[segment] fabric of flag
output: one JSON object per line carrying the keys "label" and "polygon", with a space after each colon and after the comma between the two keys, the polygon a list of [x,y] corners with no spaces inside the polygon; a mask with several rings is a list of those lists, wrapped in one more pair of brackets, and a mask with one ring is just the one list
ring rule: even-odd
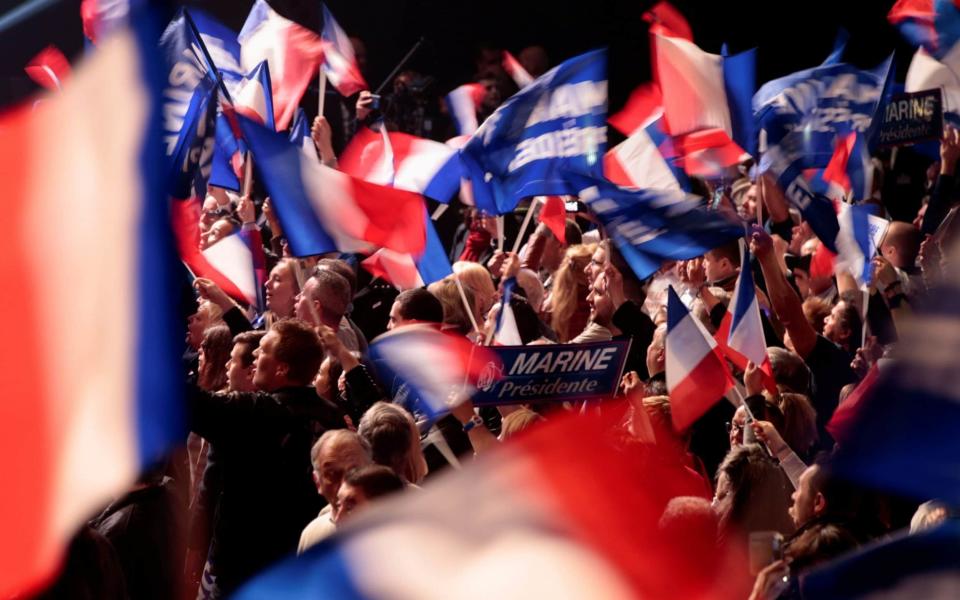
{"label": "fabric of flag", "polygon": [[[728,307],[727,311],[724,315],[719,326],[714,334],[713,338],[722,354],[729,362],[741,372],[745,372],[748,366],[749,359],[738,351],[730,347],[729,340],[733,316]],[[762,374],[762,381],[765,389],[774,395],[779,391],[772,371],[772,365],[768,359],[757,366]]]}
{"label": "fabric of flag", "polygon": [[607,88],[605,51],[596,50],[571,59],[559,65],[510,98],[491,115],[460,152],[471,183],[476,206],[488,214],[502,214],[512,211],[520,200],[529,196],[575,194],[578,190],[570,172],[602,179],[603,157],[606,150],[606,124]]}
{"label": "fabric of flag", "polygon": [[303,109],[298,107],[293,123],[290,130],[289,140],[293,143],[301,146],[305,149],[313,149],[314,145],[311,134],[311,126]]}
{"label": "fabric of flag", "polygon": [[650,34],[669,36],[687,40],[693,42],[692,31],[685,17],[674,7],[670,3],[661,0],[643,15],[643,19],[650,24]]}
{"label": "fabric of flag", "polygon": [[245,76],[240,76],[224,73],[223,80],[232,100],[232,104],[224,98],[220,98],[226,111],[234,111],[260,124],[272,129],[276,128],[270,71],[266,60],[258,64]]}
{"label": "fabric of flag", "polygon": [[130,6],[130,0],[82,0],[80,7],[80,12],[84,35],[90,42],[97,44],[107,35],[114,30],[123,25],[129,12]]}
{"label": "fabric of flag", "polygon": [[916,92],[939,88],[942,92],[944,116],[948,121],[952,120],[955,126],[960,120],[960,83],[955,75],[960,67],[960,45],[956,45],[945,55],[939,59],[933,57],[925,49],[920,48],[916,51],[908,69],[905,80],[904,88],[906,92]]}
{"label": "fabric of flag", "polygon": [[647,127],[651,122],[661,117],[663,113],[663,102],[659,87],[654,83],[646,83],[640,85],[632,92],[624,106],[619,112],[609,117],[608,123],[628,137],[640,130]]}
{"label": "fabric of flag", "polygon": [[910,323],[898,328],[897,360],[881,371],[876,383],[861,401],[844,442],[835,453],[834,467],[841,476],[875,489],[892,491],[917,500],[936,498],[950,505],[960,505],[960,472],[955,468],[960,461],[960,438],[956,433],[960,427],[960,388],[957,384],[958,347],[956,333],[960,327],[960,314],[955,298],[960,288],[953,281],[933,289],[924,298],[911,306],[914,312]]}
{"label": "fabric of flag", "polygon": [[672,138],[662,130],[662,118],[658,117],[635,131],[623,142],[612,148],[604,157],[604,175],[608,180],[621,186],[644,189],[680,191],[689,187],[689,182],[682,168],[675,163],[677,153]]}
{"label": "fabric of flag", "polygon": [[[197,138],[214,137],[215,126],[209,107],[215,105],[216,79],[211,70],[214,66],[224,73],[239,73],[239,46],[235,40],[235,33],[198,9],[190,9],[190,14],[215,65],[209,65],[200,48],[201,40],[197,39],[181,8],[160,37],[160,44],[167,63],[167,85],[164,95],[164,144],[171,171],[175,173],[181,170],[187,158],[186,154]],[[197,166],[208,175],[211,167],[213,143]]]}
{"label": "fabric of flag", "polygon": [[[467,597],[476,589],[478,574],[498,573],[483,582],[483,595],[502,599],[553,598],[580,600],[603,598],[707,598],[727,600],[749,596],[748,579],[730,576],[728,565],[741,564],[744,554],[738,547],[705,540],[689,528],[666,530],[658,526],[671,490],[676,495],[692,494],[679,460],[659,456],[662,450],[651,443],[643,452],[623,452],[609,444],[609,432],[617,426],[611,416],[590,414],[583,416],[558,416],[457,469],[441,474],[419,494],[383,499],[377,510],[355,516],[327,540],[255,579],[238,593],[237,599],[268,598],[287,600],[325,596],[347,599],[399,596],[408,598]],[[624,409],[619,404],[611,410],[620,418]],[[416,552],[396,552],[397,548],[416,548]],[[471,518],[463,518],[464,507],[470,507]]]}
{"label": "fabric of flag", "polygon": [[281,16],[271,8],[265,0],[256,0],[237,39],[241,46],[240,56],[244,72],[248,72],[262,61],[267,61],[272,79],[274,105],[276,112],[276,128],[281,131],[289,126],[302,96],[311,80],[316,76],[318,67],[323,57],[323,40],[314,32]]}
{"label": "fabric of flag", "polygon": [[444,334],[431,325],[407,325],[387,332],[374,340],[369,347],[369,353],[375,369],[381,376],[381,381],[399,381],[408,385],[421,402],[428,416],[435,417],[448,412],[451,393],[464,393],[468,395],[484,374],[489,375],[503,369],[496,354],[482,346],[478,346],[462,336]]}
{"label": "fabric of flag", "polygon": [[715,404],[733,385],[732,378],[714,340],[699,321],[691,315],[671,285],[668,292],[667,315],[666,357],[665,361],[667,385],[670,397],[671,415],[674,427],[678,431],[684,431]]}
{"label": "fabric of flag", "polygon": [[0,597],[30,597],[54,575],[75,532],[104,505],[128,491],[143,469],[162,457],[184,435],[181,390],[182,327],[175,304],[179,282],[164,193],[163,149],[160,127],[162,58],[155,47],[159,30],[131,16],[135,32],[123,26],[101,41],[97,51],[79,64],[61,92],[33,110],[26,106],[9,110],[0,119],[0,171],[6,184],[2,202],[6,225],[18,232],[0,255],[0,269],[18,289],[0,298],[0,310],[11,317],[5,327],[6,350],[0,364],[0,395],[11,400],[0,405],[0,476],[5,484],[0,509]]}
{"label": "fabric of flag", "polygon": [[720,213],[705,210],[699,200],[693,200],[678,192],[646,190],[631,190],[617,187],[605,182],[581,180],[579,197],[597,217],[638,278],[645,279],[657,271],[664,261],[688,259],[700,256],[707,251],[743,236],[743,226]]}
{"label": "fabric of flag", "polygon": [[241,129],[254,157],[254,163],[276,210],[292,252],[296,256],[309,256],[333,251],[348,252],[373,252],[378,246],[405,253],[421,253],[425,247],[424,204],[422,195],[365,182],[347,174],[322,165],[316,152],[305,152],[302,146],[290,142],[285,134],[276,133],[240,116]]}
{"label": "fabric of flag", "polygon": [[380,133],[368,128],[361,128],[345,148],[339,160],[340,170],[365,181],[419,193],[441,203],[447,203],[459,191],[462,168],[457,149],[445,144],[399,132],[384,132],[382,125]]}
{"label": "fabric of flag", "polygon": [[511,277],[503,282],[499,313],[498,313],[494,335],[494,344],[504,346],[516,346],[523,345],[522,339],[519,333],[515,315],[510,302],[517,285],[516,277]]}
{"label": "fabric of flag", "polygon": [[70,75],[70,64],[61,51],[55,45],[50,45],[34,57],[25,67],[25,73],[38,84],[51,91],[59,91]]}
{"label": "fabric of flag", "polygon": [[243,163],[246,150],[246,146],[242,139],[237,137],[228,117],[220,110],[217,115],[215,130],[215,143],[210,174],[208,184],[237,192],[241,192],[241,179],[243,175]]}
{"label": "fabric of flag", "polygon": [[836,144],[833,156],[823,172],[822,177],[826,182],[836,184],[843,192],[845,197],[858,201],[868,200],[872,193],[872,170],[871,159],[863,135],[852,132],[838,138]]}
{"label": "fabric of flag", "polygon": [[369,88],[360,71],[350,39],[334,18],[325,4],[321,4],[323,16],[323,28],[321,36],[324,43],[323,50],[323,68],[330,83],[341,95],[348,97]]}
{"label": "fabric of flag", "polygon": [[868,394],[873,393],[880,374],[879,364],[874,364],[857,386],[838,406],[831,417],[825,428],[832,438],[840,445],[844,444],[854,429],[863,400]]}
{"label": "fabric of flag", "polygon": [[521,90],[534,81],[534,79],[513,55],[508,51],[504,50],[502,54],[502,64],[504,69],[507,73],[513,79],[517,86]]}
{"label": "fabric of flag", "polygon": [[898,0],[887,15],[889,21],[911,45],[921,48],[937,59],[942,59],[953,49],[960,37],[960,8],[951,0]]}
{"label": "fabric of flag", "polygon": [[870,284],[872,277],[872,258],[875,250],[871,238],[869,221],[872,209],[867,205],[852,205],[841,201],[838,217],[839,230],[835,243],[837,250],[837,256],[835,260],[835,269],[841,269],[852,274],[860,285]]}
{"label": "fabric of flag", "polygon": [[[656,79],[663,98],[665,130],[673,136],[714,131],[725,132],[729,143],[735,143],[743,151],[733,154],[737,159],[745,152],[754,154],[757,147],[755,125],[750,104],[755,90],[755,50],[731,56],[724,56],[706,53],[689,41],[681,38],[654,35],[656,68]],[[703,139],[715,140],[719,139],[711,136]]]}
{"label": "fabric of flag", "polygon": [[744,248],[740,272],[735,287],[729,310],[733,316],[728,339],[728,345],[757,365],[763,364],[767,360],[766,344],[760,315],[760,311],[751,269],[749,249]]}
{"label": "fabric of flag", "polygon": [[877,598],[953,598],[960,590],[960,560],[955,549],[960,545],[960,524],[949,518],[946,522],[929,530],[912,533],[904,531],[882,539],[816,568],[801,578],[801,592],[803,597],[827,600],[865,600]]}
{"label": "fabric of flag", "polygon": [[360,263],[370,273],[385,280],[401,291],[421,287],[443,279],[453,273],[451,264],[429,216],[425,214],[426,244],[423,253],[419,255],[412,255],[408,253],[401,253],[381,248]]}
{"label": "fabric of flag", "polygon": [[559,196],[544,196],[538,217],[538,221],[544,224],[561,243],[566,243],[565,235],[566,225],[566,208],[564,198]]}
{"label": "fabric of flag", "polygon": [[449,113],[455,124],[460,135],[472,136],[478,128],[477,113],[486,93],[485,87],[479,83],[469,83],[460,86],[446,95],[445,100]]}
{"label": "fabric of flag", "polygon": [[[804,174],[804,170],[825,168],[833,157],[835,140],[839,134],[855,132],[870,139],[873,117],[890,91],[889,78],[892,60],[889,59],[873,70],[861,70],[844,63],[827,64],[793,74],[767,83],[755,95],[753,105],[765,143],[760,163],[760,172],[771,172],[790,202],[798,208],[818,237],[832,252],[836,250],[834,243],[839,228],[832,202],[821,193],[815,192]],[[844,110],[834,110],[835,106],[843,106]]]}

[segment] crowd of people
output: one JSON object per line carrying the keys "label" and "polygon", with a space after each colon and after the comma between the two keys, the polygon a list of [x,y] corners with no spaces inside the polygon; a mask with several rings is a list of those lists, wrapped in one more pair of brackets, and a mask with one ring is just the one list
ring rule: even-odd
{"label": "crowd of people", "polygon": [[[640,485],[656,486],[659,469],[678,474],[672,489],[662,491],[664,520],[709,532],[709,543],[746,542],[752,535],[777,533],[782,552],[750,573],[746,563],[731,577],[755,578],[751,599],[800,597],[798,579],[815,566],[904,528],[925,529],[951,516],[951,507],[864,488],[840,477],[831,468],[830,418],[897,346],[898,333],[914,305],[951,268],[949,248],[958,230],[953,214],[960,147],[957,131],[947,130],[913,214],[904,214],[904,202],[890,192],[899,170],[890,154],[874,159],[873,196],[861,199],[892,219],[872,261],[872,283],[865,295],[849,273],[817,270],[823,244],[770,178],[749,176],[749,164],[738,169],[716,208],[753,225],[746,240],[751,259],[744,263],[738,241],[713,249],[697,258],[665,264],[653,277],[640,281],[603,230],[585,210],[568,212],[563,240],[540,222],[512,253],[500,249],[496,219],[465,206],[457,232],[446,240],[455,274],[424,287],[400,291],[365,272],[354,255],[293,257],[269,200],[210,189],[200,214],[201,246],[208,247],[241,228],[260,231],[268,264],[264,314],[237,302],[208,278],[192,280],[195,304],[186,323],[183,374],[188,391],[190,433],[183,450],[141,477],[136,486],[97,515],[74,540],[63,575],[46,594],[104,598],[226,597],[259,572],[288,555],[305,552],[360,515],[378,510],[383,498],[417,494],[444,470],[462,468],[528,429],[543,427],[561,415],[583,412],[583,405],[546,401],[477,410],[466,397],[440,419],[427,418],[407,385],[381,379],[368,360],[368,344],[384,332],[417,324],[488,345],[494,334],[505,284],[515,285],[509,301],[523,345],[631,340],[619,396],[590,402],[600,411],[618,411],[613,439],[626,453],[653,444],[663,460]],[[743,395],[720,398],[687,430],[672,428],[668,379],[666,295],[670,285],[711,335],[719,329],[741,270],[752,269],[775,387],[766,385],[759,364],[731,370]],[[360,127],[385,114],[386,126],[425,135],[424,119],[400,109],[419,73],[402,73],[378,116],[371,93],[361,92],[345,129]],[[496,53],[478,69],[477,81],[489,84],[487,112],[510,94],[508,79]],[[322,161],[336,165],[331,124],[321,115],[311,131]],[[547,70],[544,50],[534,47],[518,55],[534,77]],[[509,214],[506,231],[516,233],[517,224]],[[714,182],[697,182],[713,194]]]}

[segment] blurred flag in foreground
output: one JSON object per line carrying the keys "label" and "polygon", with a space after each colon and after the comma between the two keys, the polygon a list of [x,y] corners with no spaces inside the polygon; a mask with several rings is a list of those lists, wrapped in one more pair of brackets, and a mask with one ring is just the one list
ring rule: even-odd
{"label": "blurred flag in foreground", "polygon": [[38,84],[49,90],[60,91],[70,73],[70,64],[61,51],[55,45],[50,45],[34,57],[25,67],[26,73]]}
{"label": "blurred flag in foreground", "polygon": [[350,96],[369,87],[360,72],[352,44],[348,36],[336,21],[325,4],[321,4],[323,16],[323,28],[322,32],[323,46],[323,69],[331,84],[344,96]]}
{"label": "blurred flag in foreground", "polygon": [[715,543],[715,529],[665,510],[669,495],[663,491],[682,485],[683,469],[675,460],[651,475],[650,464],[661,464],[657,446],[641,445],[622,450],[611,443],[611,430],[624,411],[614,404],[606,416],[558,416],[470,463],[462,470],[438,476],[418,494],[405,493],[370,510],[297,559],[286,561],[248,584],[236,597],[241,600],[270,597],[282,600],[324,596],[342,598],[474,598],[478,596],[509,599],[547,598],[584,599],[609,598],[745,598],[752,583],[735,564],[743,557],[739,549]]}
{"label": "blurred flag in foreground", "polygon": [[66,544],[82,524],[134,482],[143,468],[159,458],[181,433],[180,372],[181,329],[174,306],[178,280],[163,185],[163,156],[160,127],[160,82],[148,78],[160,71],[156,45],[158,30],[133,32],[123,27],[112,34],[75,72],[62,91],[34,111],[21,107],[0,117],[0,173],[7,184],[2,202],[6,225],[18,233],[0,254],[0,270],[17,291],[0,296],[0,309],[8,318],[0,367],[0,396],[10,400],[0,403],[0,478],[4,486],[0,508],[0,597],[27,595],[54,574]]}

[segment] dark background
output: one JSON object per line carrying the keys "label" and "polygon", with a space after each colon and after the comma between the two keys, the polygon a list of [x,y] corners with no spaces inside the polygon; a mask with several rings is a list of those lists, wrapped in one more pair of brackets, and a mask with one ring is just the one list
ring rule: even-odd
{"label": "dark background", "polygon": [[[546,48],[552,65],[592,48],[607,46],[610,50],[610,110],[615,111],[637,84],[650,79],[648,30],[640,15],[654,2],[638,0],[589,0],[577,2],[558,0],[326,0],[344,30],[365,40],[368,52],[368,82],[375,88],[420,35],[429,40],[410,66],[437,78],[441,94],[467,81],[473,73],[473,57],[480,45],[491,44],[516,52],[528,45],[539,44]],[[820,63],[829,52],[840,26],[851,34],[845,59],[862,67],[872,67],[896,50],[898,80],[903,80],[912,52],[885,19],[893,0],[777,2],[753,0],[676,0],[672,2],[689,20],[698,46],[716,53],[725,41],[733,53],[758,46],[758,83]],[[75,63],[84,53],[78,0],[62,0],[0,33],[0,107],[21,101],[38,89],[21,68],[46,45],[54,43]],[[238,32],[254,0],[186,1],[182,4],[201,7]],[[315,29],[319,27],[319,1],[270,0],[277,12]],[[0,18],[25,0],[0,0]]]}

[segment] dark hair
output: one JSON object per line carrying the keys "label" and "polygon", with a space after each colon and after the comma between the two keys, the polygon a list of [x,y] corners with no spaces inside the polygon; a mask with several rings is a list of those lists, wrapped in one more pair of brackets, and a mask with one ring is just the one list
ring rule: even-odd
{"label": "dark hair", "polygon": [[785,554],[790,560],[790,567],[795,574],[803,572],[810,568],[847,552],[859,546],[858,540],[854,533],[844,527],[829,523],[817,523],[803,531],[790,541],[785,548]]}
{"label": "dark hair", "polygon": [[377,464],[362,467],[351,470],[344,478],[344,482],[361,490],[368,500],[384,496],[404,489],[404,483],[394,470],[389,467]]}
{"label": "dark hair", "polygon": [[293,384],[308,385],[312,382],[318,371],[324,356],[323,348],[320,339],[314,329],[302,321],[295,319],[287,319],[278,322],[273,326],[272,331],[276,332],[280,338],[276,348],[276,359],[288,365],[289,369],[288,378]]}
{"label": "dark hair", "polygon": [[784,533],[792,532],[793,524],[787,511],[791,503],[790,485],[779,465],[773,462],[758,444],[745,444],[731,450],[718,468],[717,476],[725,472],[729,480],[732,497],[729,513],[722,516],[721,527],[725,538],[737,531],[743,532],[769,530],[775,530]]}
{"label": "dark hair", "polygon": [[394,301],[398,304],[398,312],[403,319],[431,323],[443,323],[443,305],[436,297],[424,288],[417,288],[401,292]]}
{"label": "dark hair", "polygon": [[846,300],[844,300],[843,308],[840,312],[839,319],[842,325],[849,330],[850,333],[848,338],[849,350],[852,354],[859,346],[862,338],[862,322],[860,314],[854,303]]}
{"label": "dark hair", "polygon": [[527,344],[541,337],[542,330],[540,321],[536,313],[529,303],[526,298],[521,295],[513,294],[510,300],[510,305],[513,310],[518,332],[523,344]]}
{"label": "dark hair", "polygon": [[346,261],[340,259],[326,258],[322,258],[317,261],[315,270],[328,269],[333,271],[345,278],[349,285],[351,300],[356,293],[357,279],[355,271]]}
{"label": "dark hair", "polygon": [[718,258],[727,258],[735,267],[739,267],[741,263],[740,247],[739,240],[734,240],[714,248],[708,251]]}
{"label": "dark hair", "polygon": [[254,358],[253,354],[255,349],[259,346],[260,341],[267,333],[263,331],[245,331],[234,336],[233,341],[234,346],[243,344],[244,348],[241,358],[241,365],[245,368],[250,366],[253,362]]}
{"label": "dark hair", "polygon": [[205,330],[200,346],[204,353],[204,367],[198,374],[198,385],[203,389],[210,391],[218,391],[226,385],[226,364],[229,359],[231,348],[231,338],[229,328],[225,325],[216,325]]}
{"label": "dark hair", "polygon": [[582,244],[582,231],[578,224],[572,219],[567,218],[565,221],[565,229],[564,233],[566,246],[570,246],[578,244]]}
{"label": "dark hair", "polygon": [[783,390],[809,395],[811,390],[811,371],[800,356],[784,348],[770,347],[766,350],[770,359],[773,374],[778,387]]}

